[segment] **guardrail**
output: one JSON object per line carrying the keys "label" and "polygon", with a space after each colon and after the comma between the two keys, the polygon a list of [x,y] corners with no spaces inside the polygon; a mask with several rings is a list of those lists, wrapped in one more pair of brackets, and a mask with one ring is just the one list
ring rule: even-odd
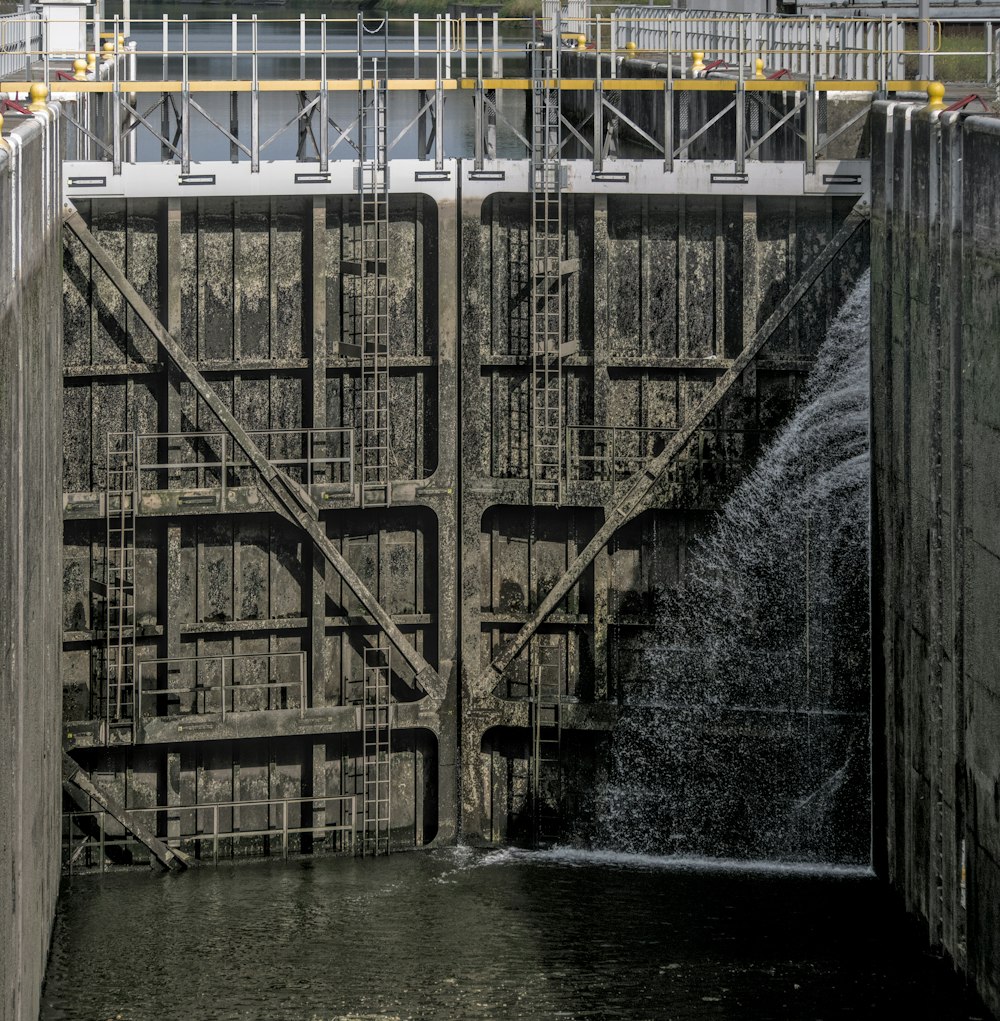
{"label": "guardrail", "polygon": [[[266,799],[138,808],[129,809],[127,814],[143,820],[173,848],[195,845],[200,860],[200,844],[210,844],[213,864],[218,862],[220,841],[228,839],[279,839],[282,858],[288,858],[291,837],[310,836],[315,843],[334,836],[332,851],[353,852],[357,818],[356,795]],[[83,862],[104,872],[108,864],[146,864],[149,852],[108,813],[102,810],[63,813],[63,866],[71,873]],[[267,825],[241,826],[240,813],[262,814],[266,809]],[[307,824],[302,816],[312,813],[313,819]],[[327,821],[328,815],[336,815],[336,821]],[[131,845],[136,845],[137,856],[133,856]],[[172,827],[176,832],[167,838]]]}
{"label": "guardrail", "polygon": [[[588,137],[562,116],[563,141],[593,156],[595,172],[602,172],[602,161],[620,154],[609,140],[620,124],[638,146],[634,158],[660,155],[668,172],[674,158],[730,161],[741,176],[747,159],[763,162],[804,161],[810,174],[826,141],[822,104],[827,93],[844,89],[888,92],[920,90],[925,83],[889,77],[908,52],[883,30],[873,45],[859,39],[843,70],[875,72],[872,78],[822,78],[817,73],[834,68],[844,52],[820,48],[814,29],[807,61],[811,74],[772,80],[751,61],[746,16],[715,20],[735,32],[740,59],[723,76],[686,50],[667,51],[665,78],[623,77],[617,21],[594,17],[577,37],[558,30],[545,37],[537,20],[438,16],[434,19],[381,20],[389,40],[376,40],[388,57],[389,157],[399,156],[403,139],[416,140],[416,158],[443,170],[446,95],[465,92],[475,108],[472,150],[476,170],[496,158],[501,134],[507,158],[522,159],[533,149],[523,119],[534,82],[524,75],[526,49],[559,48],[559,54],[591,51],[596,60],[578,61],[575,79],[563,70],[553,83],[563,94],[591,93],[593,112],[582,112],[579,124],[592,120]],[[82,157],[73,164],[109,163],[111,176],[121,176],[123,163],[178,164],[185,185],[215,184],[215,175],[198,176],[199,162],[249,163],[251,173],[260,173],[262,161],[277,159],[279,140],[293,129],[298,136],[293,158],[326,175],[334,158],[352,162],[360,151],[358,112],[360,52],[372,34],[356,20],[337,22],[324,16],[276,23],[298,34],[297,44],[288,45],[288,32],[262,43],[263,21],[255,17],[210,23],[227,27],[205,48],[197,48],[197,23],[186,17],[152,22],[161,28],[162,50],[143,48],[135,78],[129,62],[112,58],[134,51],[134,42],[115,30],[106,45],[110,80],[98,81],[92,72],[79,71],[73,81],[52,81],[51,92],[76,94],[79,109],[65,112]],[[669,23],[688,47],[706,19],[679,17]],[[774,62],[803,53],[798,42],[771,41]],[[654,92],[638,119],[631,99],[616,103],[616,94]],[[694,100],[692,93],[734,92],[731,104]],[[830,34],[856,24],[858,19],[822,19]],[[504,75],[504,60],[515,53],[520,59],[514,76]],[[292,66],[298,77],[268,77],[268,73],[287,73]],[[139,137],[147,143],[141,156],[137,154]]]}
{"label": "guardrail", "polygon": [[[566,450],[568,481],[611,483],[612,493],[655,457],[678,430],[674,428],[614,426],[577,426],[567,427]],[[667,475],[674,481],[702,485],[728,484],[730,467],[752,463],[754,454],[770,434],[766,430],[708,427],[697,431],[682,456]]]}
{"label": "guardrail", "polygon": [[15,75],[30,77],[30,69],[34,54],[44,50],[41,14],[35,12],[0,15],[0,79],[10,78]]}
{"label": "guardrail", "polygon": [[[135,728],[145,719],[184,715],[219,714],[223,723],[229,713],[297,708],[301,716],[307,704],[307,654],[303,651],[209,656],[140,660],[136,663]],[[294,675],[288,679],[272,679],[284,669]]]}
{"label": "guardrail", "polygon": [[[120,452],[131,450],[136,468],[135,506],[139,508],[144,492],[181,488],[218,490],[224,507],[228,490],[236,486],[256,485],[256,471],[229,434],[221,432],[122,433],[109,433],[109,451]],[[350,427],[255,430],[248,433],[270,463],[305,486],[322,485],[353,492],[355,479],[355,430]]]}
{"label": "guardrail", "polygon": [[751,72],[758,58],[771,73],[783,70],[796,77],[854,79],[901,79],[906,77],[906,28],[913,23],[891,17],[872,19],[841,17],[780,17],[752,14],[728,16],[719,12],[685,10],[681,13],[644,6],[623,6],[616,8],[612,33],[618,53],[633,45],[637,56],[676,60],[681,75],[690,72],[693,51],[701,52],[705,63],[722,60],[727,66],[741,64]]}

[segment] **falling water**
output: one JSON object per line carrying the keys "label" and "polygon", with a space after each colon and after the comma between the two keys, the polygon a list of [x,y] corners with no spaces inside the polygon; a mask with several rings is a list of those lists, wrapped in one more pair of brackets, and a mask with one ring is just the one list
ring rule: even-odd
{"label": "falling water", "polygon": [[869,859],[868,530],[868,370],[869,288],[867,274],[857,285],[828,333],[797,409],[749,477],[736,490],[694,552],[684,583],[661,598],[659,620],[636,680],[631,682],[615,736],[609,781],[600,794],[600,845],[634,853],[705,855],[753,859],[864,863]]}

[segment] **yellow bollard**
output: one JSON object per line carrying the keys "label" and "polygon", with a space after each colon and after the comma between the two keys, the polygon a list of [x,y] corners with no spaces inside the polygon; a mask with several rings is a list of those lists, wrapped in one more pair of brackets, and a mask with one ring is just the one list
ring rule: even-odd
{"label": "yellow bollard", "polygon": [[586,36],[580,33],[577,38],[578,49],[582,50],[586,48]]}
{"label": "yellow bollard", "polygon": [[691,69],[692,73],[696,75],[705,71],[704,56],[704,52],[695,50],[692,54],[693,61]]}
{"label": "yellow bollard", "polygon": [[928,97],[928,109],[940,111],[945,108],[944,98],[945,92],[945,87],[943,83],[936,81],[926,83],[926,89]]}
{"label": "yellow bollard", "polygon": [[98,53],[92,51],[87,53],[87,69],[89,74],[94,74],[96,70],[98,58]]}
{"label": "yellow bollard", "polygon": [[118,46],[119,50],[124,50],[126,38],[124,34],[119,34],[117,37]]}
{"label": "yellow bollard", "polygon": [[44,112],[48,109],[46,101],[49,93],[48,87],[42,83],[35,83],[30,86],[29,93],[29,110],[33,113]]}
{"label": "yellow bollard", "polygon": [[108,59],[114,56],[115,48],[115,44],[109,40],[103,44],[102,53],[105,59]]}
{"label": "yellow bollard", "polygon": [[630,58],[634,58],[637,51],[637,47],[635,43],[630,41],[625,44],[626,55]]}
{"label": "yellow bollard", "polygon": [[82,58],[78,58],[73,61],[74,80],[79,81],[83,81],[87,80],[88,66],[87,60]]}
{"label": "yellow bollard", "polygon": [[755,60],[755,69],[754,80],[762,80],[765,78],[764,69],[764,60],[759,58]]}
{"label": "yellow bollard", "polygon": [[6,144],[3,140],[2,134],[3,130],[4,119],[2,113],[0,113],[0,147],[4,147]]}

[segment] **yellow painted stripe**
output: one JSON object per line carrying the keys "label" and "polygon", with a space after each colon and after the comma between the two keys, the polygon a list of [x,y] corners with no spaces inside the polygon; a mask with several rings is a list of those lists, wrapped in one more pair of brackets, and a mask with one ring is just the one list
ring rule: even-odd
{"label": "yellow painted stripe", "polygon": [[[734,92],[738,86],[736,80],[711,78],[707,79],[673,79],[673,90],[680,92]],[[604,91],[633,92],[663,92],[666,79],[606,79],[600,80]],[[51,94],[93,93],[106,94],[115,91],[111,81],[76,81],[56,80],[49,83]],[[249,93],[253,88],[249,80],[201,80],[188,83],[191,93]],[[805,92],[808,84],[801,79],[749,80],[743,82],[747,92]],[[119,86],[121,92],[149,94],[183,92],[183,82],[176,81],[122,81]],[[271,93],[319,92],[320,80],[269,80],[258,82],[259,91]],[[874,92],[880,87],[876,80],[821,80],[813,83],[817,92]],[[394,92],[435,91],[436,79],[389,79],[387,89]],[[533,82],[526,78],[483,79],[483,88],[493,90],[531,91]],[[332,79],[326,84],[330,92],[356,92],[360,87],[371,88],[370,79],[361,83],[356,79]],[[928,82],[915,80],[891,80],[886,83],[888,92],[925,92]],[[560,84],[562,91],[593,91],[595,79],[563,79]],[[475,90],[475,79],[442,79],[443,91]],[[0,81],[0,93],[27,93],[33,82]],[[555,83],[550,80],[547,85],[554,88]]]}

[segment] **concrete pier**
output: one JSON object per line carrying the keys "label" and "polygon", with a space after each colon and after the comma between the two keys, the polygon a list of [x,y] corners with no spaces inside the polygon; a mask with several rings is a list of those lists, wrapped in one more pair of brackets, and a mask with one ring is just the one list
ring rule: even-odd
{"label": "concrete pier", "polygon": [[0,141],[0,503],[0,878],[0,1016],[6,1021],[33,1021],[37,1016],[60,872],[61,791],[60,787],[61,703],[59,652],[61,617],[62,315],[58,299],[62,275],[60,118],[55,107],[24,122]]}

